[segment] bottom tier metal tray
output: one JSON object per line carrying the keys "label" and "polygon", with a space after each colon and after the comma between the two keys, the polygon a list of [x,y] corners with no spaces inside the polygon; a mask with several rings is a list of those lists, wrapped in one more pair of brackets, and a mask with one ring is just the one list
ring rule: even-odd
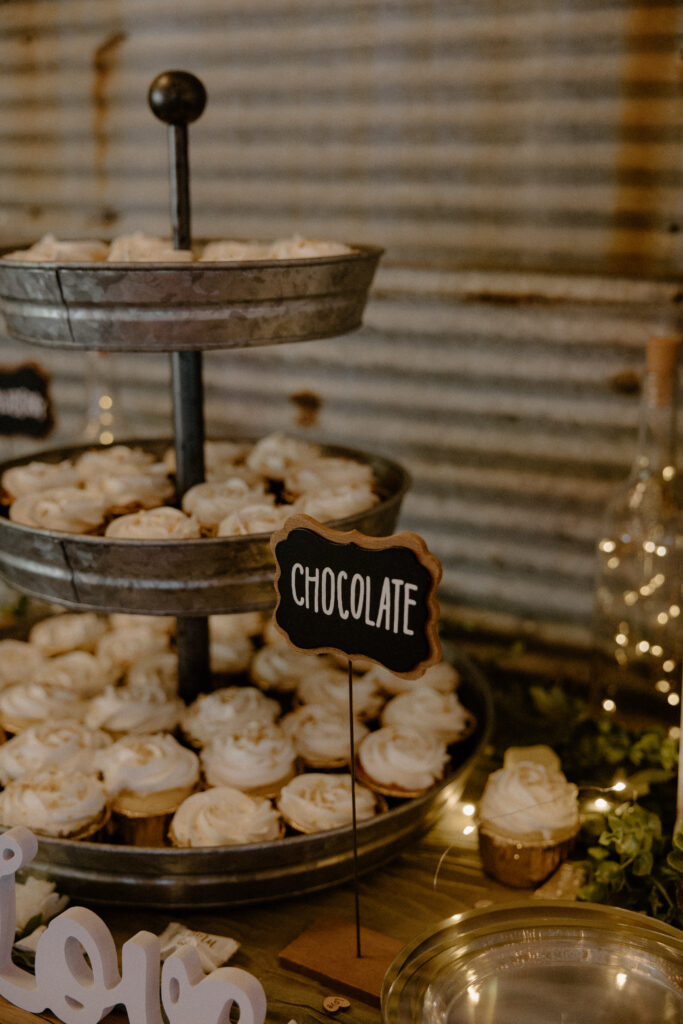
{"label": "bottom tier metal tray", "polygon": [[[186,849],[148,848],[44,838],[39,840],[39,851],[30,873],[56,881],[59,891],[84,901],[182,908],[187,907],[233,905],[266,901],[320,889],[349,880],[353,875],[353,841],[350,827],[311,835],[290,836],[275,842],[232,847]],[[401,802],[373,819],[358,824],[358,869],[365,873],[390,859],[425,833],[460,796],[476,756],[486,741],[492,726],[492,700],[489,686],[482,674],[463,656],[457,655],[451,659],[462,675],[459,693],[465,706],[477,717],[476,731],[455,748],[450,770],[444,781],[419,798]]]}

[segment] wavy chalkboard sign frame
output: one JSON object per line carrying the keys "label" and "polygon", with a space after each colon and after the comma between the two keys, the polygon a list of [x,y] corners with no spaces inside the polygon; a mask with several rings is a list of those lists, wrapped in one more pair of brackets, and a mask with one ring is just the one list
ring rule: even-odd
{"label": "wavy chalkboard sign frame", "polygon": [[439,607],[435,592],[442,575],[441,563],[429,552],[422,537],[409,531],[383,538],[369,537],[357,531],[337,532],[302,514],[295,514],[270,539],[276,562],[275,585],[278,599],[274,615],[275,626],[295,649],[308,653],[337,653],[351,660],[368,659],[405,678],[418,678],[442,657],[438,633]]}

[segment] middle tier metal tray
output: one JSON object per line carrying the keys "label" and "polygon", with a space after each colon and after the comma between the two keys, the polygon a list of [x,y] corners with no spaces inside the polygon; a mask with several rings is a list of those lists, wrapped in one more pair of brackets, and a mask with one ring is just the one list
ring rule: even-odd
{"label": "middle tier metal tray", "polygon": [[[53,532],[31,528],[11,522],[5,513],[0,515],[0,574],[11,586],[30,596],[75,608],[99,611],[196,616],[266,608],[274,604],[274,562],[267,534],[174,541],[113,540],[105,537]],[[372,536],[385,536],[393,533],[410,476],[397,462],[353,449],[322,445],[323,452],[352,458],[372,466],[380,501],[372,508],[327,525],[340,530],[355,529]],[[36,460],[54,462],[75,457],[95,446],[56,449],[0,464],[0,474],[6,469]],[[171,443],[167,440],[139,440],[127,442],[160,456]]]}

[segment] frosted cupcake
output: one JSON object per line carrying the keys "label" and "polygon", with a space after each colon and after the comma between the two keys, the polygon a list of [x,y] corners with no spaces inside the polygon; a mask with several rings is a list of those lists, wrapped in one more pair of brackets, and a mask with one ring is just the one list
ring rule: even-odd
{"label": "frosted cupcake", "polygon": [[250,504],[233,511],[218,523],[216,530],[218,537],[243,536],[254,534],[271,533],[277,529],[281,528],[292,513],[291,507],[284,505],[277,506],[267,503],[260,502],[255,504]]}
{"label": "frosted cupcake", "polygon": [[249,612],[211,615],[208,620],[210,639],[217,642],[230,642],[238,637],[256,637],[261,633],[264,621],[262,612],[253,611]]}
{"label": "frosted cupcake", "polygon": [[111,242],[106,259],[110,262],[192,262],[194,258],[192,251],[183,249],[175,249],[171,240],[147,235],[139,230],[128,235],[119,236]]}
{"label": "frosted cupcake", "polygon": [[52,616],[42,620],[34,625],[29,634],[29,642],[34,645],[46,656],[53,656],[76,650],[94,651],[98,642],[106,630],[106,622],[93,612],[67,613]]}
{"label": "frosted cupcake", "polygon": [[67,720],[82,721],[88,704],[74,691],[46,683],[31,682],[13,685],[0,692],[0,724],[5,731],[12,734],[17,734],[30,727],[45,722],[55,723]]}
{"label": "frosted cupcake", "polygon": [[137,473],[143,473],[149,470],[155,460],[152,454],[139,448],[133,448],[123,445],[116,445],[110,447],[94,448],[83,453],[75,462],[75,467],[81,480],[86,484],[102,477],[124,476]]}
{"label": "frosted cupcake", "polygon": [[89,839],[94,840],[101,836],[108,820],[109,812],[104,790],[93,774],[56,768],[10,782],[0,794],[0,822],[4,827],[25,826],[40,835],[77,840]]}
{"label": "frosted cupcake", "polygon": [[389,696],[393,696],[426,686],[445,694],[454,692],[458,687],[460,680],[459,671],[447,662],[443,661],[435,665],[429,667],[422,676],[416,679],[409,679],[394,674],[384,667],[379,665],[373,665],[369,670],[369,675],[376,683],[379,689]]}
{"label": "frosted cupcake", "polygon": [[250,664],[254,651],[254,646],[251,640],[246,636],[236,636],[231,639],[220,640],[210,631],[210,639],[209,650],[211,671],[216,676],[233,676],[246,672]]}
{"label": "frosted cupcake", "polygon": [[180,805],[195,789],[199,780],[199,761],[196,754],[179,744],[170,734],[158,733],[153,735],[137,735],[124,737],[102,752],[96,760],[104,788],[111,801],[112,821],[116,836],[126,844],[141,846],[163,846],[171,818]]}
{"label": "frosted cupcake", "polygon": [[246,462],[249,467],[271,480],[282,481],[289,472],[296,466],[316,458],[320,455],[320,449],[316,446],[280,433],[273,433],[261,439],[256,443],[247,457]]}
{"label": "frosted cupcake", "polygon": [[[250,449],[250,445],[226,440],[209,440],[204,442],[204,453],[205,481],[225,480],[234,475],[240,475],[246,470],[251,481],[256,482],[259,476],[243,464],[244,460]],[[176,473],[176,457],[175,448],[168,448],[163,455],[163,461],[169,473]]]}
{"label": "frosted cupcake", "polygon": [[[350,774],[328,774],[311,772],[297,776],[282,789],[277,804],[280,813],[287,824],[296,831],[308,834],[349,826],[352,822],[352,780]],[[366,820],[374,816],[380,808],[377,795],[365,787],[356,785],[356,817],[358,821]]]}
{"label": "frosted cupcake", "polygon": [[379,500],[377,496],[368,485],[362,484],[337,485],[324,492],[304,494],[293,503],[292,510],[308,515],[321,522],[326,522],[345,518],[372,508]]}
{"label": "frosted cupcake", "polygon": [[249,686],[232,686],[218,689],[210,693],[201,695],[183,712],[181,720],[181,728],[184,735],[194,746],[201,747],[220,737],[236,733],[245,728],[251,723],[273,723],[277,718],[281,709],[278,702],[267,697],[257,688]]}
{"label": "frosted cupcake", "polygon": [[164,651],[145,656],[130,667],[125,678],[125,685],[131,688],[146,689],[144,688],[160,689],[170,698],[178,696],[178,658],[176,653],[172,651]]}
{"label": "frosted cupcake", "polygon": [[29,642],[10,639],[0,640],[0,689],[31,679],[34,674],[44,664],[46,660],[39,648]]}
{"label": "frosted cupcake", "polygon": [[40,461],[33,461],[22,465],[11,467],[3,472],[0,485],[8,500],[13,501],[22,496],[57,487],[75,486],[78,480],[78,474],[72,463],[68,459],[57,463],[48,463]]}
{"label": "frosted cupcake", "polygon": [[[321,704],[334,709],[337,713],[345,715],[348,711],[349,701],[348,672],[337,667],[325,668],[315,667],[299,683],[297,690],[297,698],[303,704]],[[353,679],[352,686],[354,716],[364,722],[376,717],[383,705],[384,699],[377,691],[373,682],[365,676]]]}
{"label": "frosted cupcake", "polygon": [[115,539],[148,540],[186,540],[201,537],[201,528],[197,521],[181,511],[170,506],[163,506],[155,508],[145,508],[140,511],[121,516],[109,523],[105,531],[105,536]]}
{"label": "frosted cupcake", "polygon": [[100,494],[76,487],[63,486],[24,495],[12,503],[9,510],[9,517],[12,522],[32,528],[72,534],[86,534],[95,533],[104,522],[107,510],[107,502]]}
{"label": "frosted cupcake", "polygon": [[98,642],[96,652],[99,658],[115,667],[122,676],[131,666],[146,656],[163,652],[169,649],[170,640],[167,633],[145,623],[140,623],[114,629],[104,634]]}
{"label": "frosted cupcake", "polygon": [[416,729],[427,733],[447,745],[460,740],[471,734],[475,724],[474,717],[460,702],[454,693],[442,694],[427,685],[393,697],[384,707],[381,717],[382,724]]}
{"label": "frosted cupcake", "polygon": [[230,786],[254,796],[274,798],[296,773],[296,751],[289,737],[275,723],[250,723],[237,733],[214,739],[202,749],[200,757],[205,779],[210,786]]}
{"label": "frosted cupcake", "polygon": [[371,466],[351,459],[336,457],[322,456],[295,467],[288,472],[283,481],[285,495],[291,501],[304,494],[318,493],[331,488],[360,485],[372,489],[374,478]]}
{"label": "frosted cupcake", "polygon": [[283,833],[283,825],[279,815],[269,800],[258,798],[253,798],[234,788],[221,786],[191,795],[183,802],[174,815],[169,828],[169,839],[174,847],[207,847],[229,845],[241,845],[270,842],[281,837]]}
{"label": "frosted cupcake", "polygon": [[389,796],[412,798],[420,796],[442,779],[449,760],[446,745],[418,730],[386,726],[367,735],[359,745],[356,766],[358,780],[376,792]]}
{"label": "frosted cupcake", "polygon": [[566,857],[579,830],[579,819],[576,786],[568,782],[562,772],[547,764],[530,760],[517,763],[490,774],[478,809],[479,847],[484,870],[502,883],[516,887],[533,887],[546,879]]}
{"label": "frosted cupcake", "polygon": [[107,256],[108,246],[99,240],[61,240],[49,233],[44,235],[41,239],[28,248],[6,254],[4,258],[14,260],[46,262],[89,262],[105,260]]}
{"label": "frosted cupcake", "polygon": [[149,510],[156,509],[174,496],[175,487],[166,474],[164,465],[160,463],[149,467],[144,471],[133,470],[128,473],[96,476],[88,485],[89,491],[94,494],[101,494],[106,506],[108,514],[119,515],[131,514],[139,510]]}
{"label": "frosted cupcake", "polygon": [[252,679],[259,688],[277,693],[287,693],[294,692],[303,678],[311,671],[333,666],[331,660],[325,656],[314,656],[300,652],[289,647],[279,633],[281,643],[268,644],[257,651],[252,660],[249,671]]}
{"label": "frosted cupcake", "polygon": [[272,495],[266,495],[263,485],[253,485],[236,476],[221,482],[207,482],[196,484],[185,493],[182,499],[182,509],[185,513],[198,521],[202,529],[207,532],[214,532],[221,521],[237,509],[250,504],[271,504],[275,501]]}
{"label": "frosted cupcake", "polygon": [[69,690],[84,700],[95,696],[107,686],[113,684],[118,677],[117,670],[109,663],[86,651],[76,650],[47,659],[35,672],[31,682],[50,685],[57,688]]}
{"label": "frosted cupcake", "polygon": [[14,780],[58,766],[67,771],[84,771],[92,773],[95,753],[111,744],[111,738],[102,731],[90,729],[77,722],[50,722],[27,729],[0,746],[0,784],[5,786]]}
{"label": "frosted cupcake", "polygon": [[[325,770],[342,768],[350,765],[350,734],[348,714],[324,705],[308,704],[300,706],[281,720],[281,728],[291,739],[298,755],[307,767],[316,770]],[[368,733],[367,727],[356,720],[354,724],[354,743],[356,747]]]}
{"label": "frosted cupcake", "polygon": [[167,696],[161,686],[146,685],[142,686],[129,686],[108,687],[99,695],[90,701],[84,718],[85,724],[92,728],[104,729],[116,739],[128,734],[141,734],[166,731],[172,732],[178,725],[184,705],[179,699]]}

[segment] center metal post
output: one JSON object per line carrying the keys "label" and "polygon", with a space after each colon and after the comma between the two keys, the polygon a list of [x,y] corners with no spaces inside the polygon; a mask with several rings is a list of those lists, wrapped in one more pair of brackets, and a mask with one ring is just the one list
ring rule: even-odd
{"label": "center metal post", "polygon": [[[195,76],[183,71],[169,71],[157,76],[150,86],[148,100],[154,115],[169,125],[170,191],[174,249],[191,249],[191,223],[188,146],[188,125],[202,115],[206,102],[206,92],[202,83]],[[178,351],[171,353],[172,388],[176,466],[176,491],[179,499],[191,486],[204,481],[204,433],[202,351]],[[180,696],[189,704],[198,693],[211,689],[208,620],[206,616],[177,618],[178,683]]]}

